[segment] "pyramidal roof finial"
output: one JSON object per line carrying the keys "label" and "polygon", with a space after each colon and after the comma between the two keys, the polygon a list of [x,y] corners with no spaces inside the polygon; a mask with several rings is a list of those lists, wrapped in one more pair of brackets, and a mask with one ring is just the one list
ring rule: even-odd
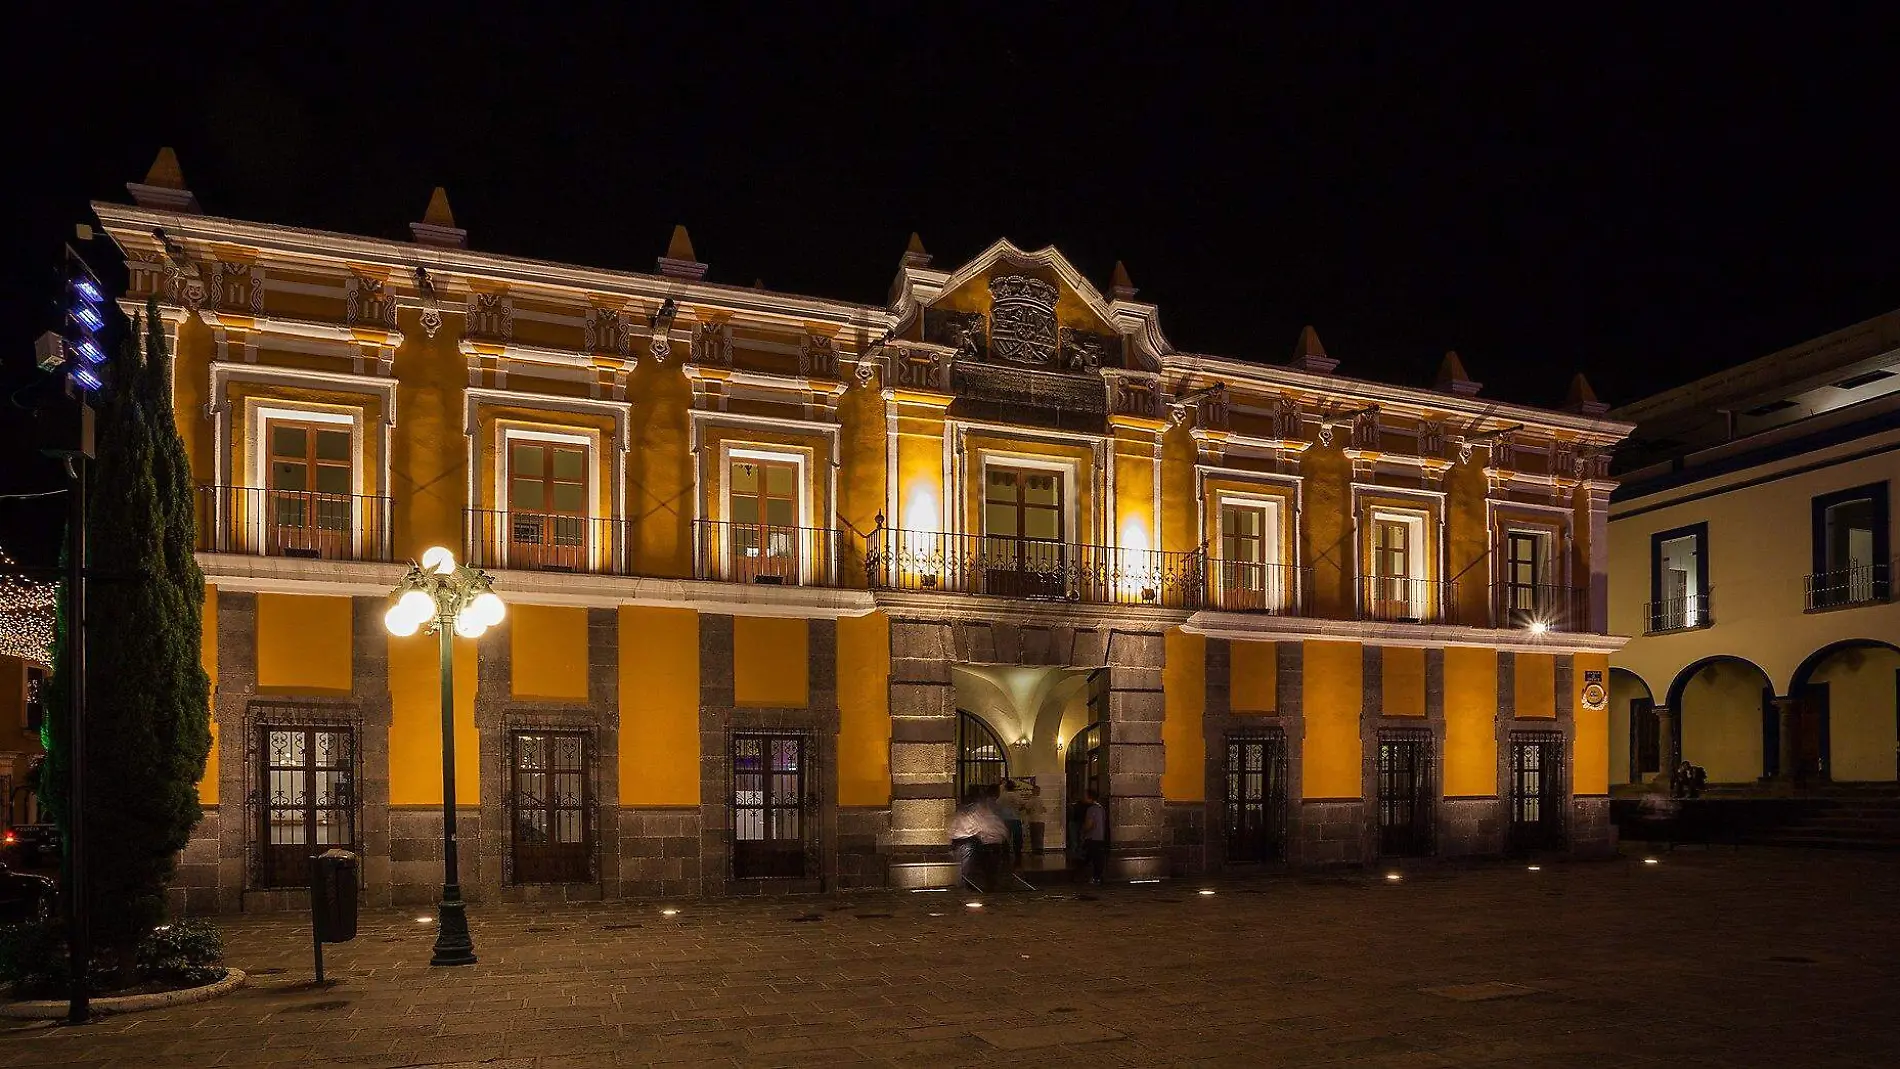
{"label": "pyramidal roof finial", "polygon": [[438,186],[433,189],[421,222],[411,222],[410,227],[412,237],[417,243],[442,247],[463,248],[467,247],[467,231],[456,226],[452,210],[444,187]]}
{"label": "pyramidal roof finial", "polygon": [[1571,379],[1563,406],[1564,410],[1588,416],[1598,416],[1607,412],[1610,406],[1600,400],[1583,374],[1579,371]]}
{"label": "pyramidal roof finial", "polygon": [[127,184],[127,189],[137,205],[196,214],[202,211],[193,193],[187,188],[177,156],[172,146],[160,148],[143,181]]}
{"label": "pyramidal roof finial", "polygon": [[1476,396],[1482,388],[1482,384],[1471,379],[1456,351],[1447,351],[1439,367],[1433,388],[1442,392],[1447,392],[1466,397]]}
{"label": "pyramidal roof finial", "polygon": [[929,265],[932,259],[921,240],[920,235],[916,232],[911,232],[901,262],[904,267],[925,267]]}
{"label": "pyramidal roof finial", "polygon": [[1111,276],[1109,290],[1111,298],[1117,300],[1128,300],[1133,298],[1139,290],[1133,285],[1124,263],[1119,260],[1115,263]]}
{"label": "pyramidal roof finial", "polygon": [[659,273],[665,276],[697,281],[704,278],[708,268],[706,264],[698,261],[688,232],[683,224],[674,226],[665,254],[656,259],[656,267]]}
{"label": "pyramidal roof finial", "polygon": [[1338,361],[1328,355],[1321,342],[1314,327],[1310,324],[1303,327],[1297,342],[1291,365],[1297,369],[1322,374],[1329,374],[1337,367]]}

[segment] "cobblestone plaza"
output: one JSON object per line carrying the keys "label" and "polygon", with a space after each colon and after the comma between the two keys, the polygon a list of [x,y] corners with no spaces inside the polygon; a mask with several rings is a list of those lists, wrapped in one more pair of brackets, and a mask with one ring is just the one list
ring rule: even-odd
{"label": "cobblestone plaza", "polygon": [[484,1066],[511,1069],[638,1065],[1116,1065],[1891,1066],[1900,1028],[1892,1011],[1900,863],[1882,856],[1700,849],[1610,862],[1414,868],[1392,882],[1385,871],[1203,885],[1183,882],[986,896],[902,893],[685,904],[623,903],[547,908],[496,904],[473,913],[480,965],[447,971],[426,966],[433,932],[415,911],[370,913],[356,942],[329,948],[327,987],[311,984],[308,931],[290,914],[228,918],[229,961],[254,977],[238,994],[212,1003],[105,1019],[80,1029],[20,1023],[0,1034],[0,1066]]}

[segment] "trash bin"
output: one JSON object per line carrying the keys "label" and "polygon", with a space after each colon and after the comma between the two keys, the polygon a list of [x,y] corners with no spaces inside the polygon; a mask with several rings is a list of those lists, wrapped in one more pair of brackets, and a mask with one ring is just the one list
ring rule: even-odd
{"label": "trash bin", "polygon": [[358,906],[358,857],[353,853],[339,849],[333,849],[311,858],[311,903],[313,915],[313,928],[318,942],[347,942],[356,937]]}

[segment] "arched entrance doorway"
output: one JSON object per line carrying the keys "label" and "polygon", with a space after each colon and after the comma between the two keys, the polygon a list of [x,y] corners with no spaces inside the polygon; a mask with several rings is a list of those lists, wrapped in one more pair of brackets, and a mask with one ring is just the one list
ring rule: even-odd
{"label": "arched entrance doorway", "polygon": [[1677,712],[1681,759],[1706,769],[1708,783],[1755,784],[1764,776],[1774,774],[1779,732],[1772,681],[1766,672],[1749,660],[1730,655],[1717,655],[1694,662],[1682,670],[1669,687],[1667,707]]}
{"label": "arched entrance doorway", "polygon": [[1653,694],[1645,681],[1631,670],[1612,667],[1609,674],[1610,745],[1611,749],[1610,772],[1612,784],[1641,784],[1651,780],[1662,771],[1662,739]]}
{"label": "arched entrance doorway", "polygon": [[958,799],[964,798],[972,787],[1000,786],[1009,776],[1008,752],[1002,740],[986,721],[967,710],[958,710],[958,757],[956,790]]}
{"label": "arched entrance doorway", "polygon": [[1792,756],[1796,778],[1818,777],[1843,782],[1890,782],[1900,777],[1900,647],[1882,640],[1852,639],[1829,644],[1811,654],[1794,672],[1787,693],[1797,701],[1791,719],[1794,743]]}

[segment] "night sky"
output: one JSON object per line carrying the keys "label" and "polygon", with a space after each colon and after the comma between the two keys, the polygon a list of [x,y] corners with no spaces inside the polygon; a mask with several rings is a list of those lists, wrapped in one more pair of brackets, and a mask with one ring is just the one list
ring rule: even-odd
{"label": "night sky", "polygon": [[[919,231],[939,266],[955,267],[999,235],[1031,248],[1054,243],[1100,286],[1120,258],[1179,349],[1284,361],[1303,323],[1314,323],[1343,374],[1427,385],[1444,350],[1456,348],[1489,397],[1555,405],[1572,371],[1583,369],[1606,401],[1626,401],[1900,306],[1900,105],[1893,23],[1700,5],[1587,6],[1592,21],[1560,22],[1534,8],[1484,23],[1435,5],[1333,5],[1323,14],[1246,21],[1102,4],[872,5],[833,17],[747,6],[438,5],[427,19],[390,5],[335,7],[313,21],[280,19],[271,4],[203,6],[173,1],[128,17],[83,3],[14,28],[6,77],[18,151],[0,330],[9,385],[29,368],[31,338],[50,325],[59,244],[95,197],[122,201],[161,144],[176,146],[188,181],[209,213],[405,239],[434,185],[445,185],[472,248],[649,271],[674,222],[686,223],[712,280],[881,303],[908,233]],[[0,440],[0,493],[44,486],[50,473],[16,460],[15,436]],[[28,508],[0,500],[0,541],[32,552]],[[90,258],[117,269],[106,246]]]}

